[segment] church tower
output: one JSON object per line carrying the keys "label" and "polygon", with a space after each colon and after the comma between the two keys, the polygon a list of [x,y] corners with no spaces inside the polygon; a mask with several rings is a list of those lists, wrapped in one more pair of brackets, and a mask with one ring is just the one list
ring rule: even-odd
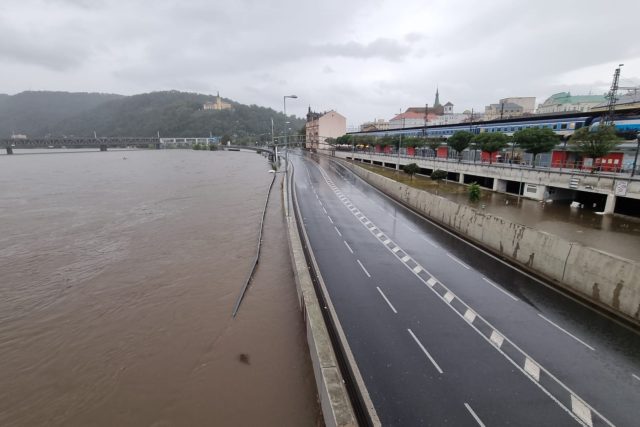
{"label": "church tower", "polygon": [[435,93],[435,98],[434,107],[439,107],[441,105],[439,101],[439,90],[437,86],[436,95]]}

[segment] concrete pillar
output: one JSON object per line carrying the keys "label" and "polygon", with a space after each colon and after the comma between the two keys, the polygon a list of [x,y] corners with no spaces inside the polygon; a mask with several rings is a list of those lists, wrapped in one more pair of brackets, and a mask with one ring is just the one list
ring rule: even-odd
{"label": "concrete pillar", "polygon": [[103,144],[104,145],[100,145],[100,151],[106,152],[107,150],[107,145]]}
{"label": "concrete pillar", "polygon": [[464,184],[464,175],[463,173],[459,173],[459,178],[458,182],[461,184]]}
{"label": "concrete pillar", "polygon": [[506,193],[507,181],[496,178],[494,178],[493,185],[493,191]]}
{"label": "concrete pillar", "polygon": [[6,149],[7,154],[9,155],[13,154],[13,147],[9,146],[7,146]]}
{"label": "concrete pillar", "polygon": [[604,211],[605,214],[613,214],[615,209],[616,199],[617,199],[616,195],[612,194],[608,194],[606,200]]}

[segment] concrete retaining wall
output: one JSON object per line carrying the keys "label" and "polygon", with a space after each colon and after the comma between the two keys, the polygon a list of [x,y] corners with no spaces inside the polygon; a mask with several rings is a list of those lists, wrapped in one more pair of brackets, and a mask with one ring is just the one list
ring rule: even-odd
{"label": "concrete retaining wall", "polygon": [[567,241],[557,236],[508,221],[500,217],[494,216],[395,181],[346,162],[341,162],[350,168],[359,176],[385,193],[419,212],[464,236],[536,273],[546,277],[580,295],[637,323],[640,321],[640,263]]}

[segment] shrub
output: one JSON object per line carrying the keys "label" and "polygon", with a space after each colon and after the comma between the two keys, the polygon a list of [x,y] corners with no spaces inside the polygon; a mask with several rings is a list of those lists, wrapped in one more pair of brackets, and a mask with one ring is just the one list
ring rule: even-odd
{"label": "shrub", "polygon": [[437,181],[445,179],[447,176],[447,172],[442,170],[434,170],[430,176],[432,180],[436,180]]}
{"label": "shrub", "polygon": [[481,190],[479,185],[475,182],[474,182],[469,185],[468,190],[469,199],[471,202],[475,202],[479,201],[481,194]]}

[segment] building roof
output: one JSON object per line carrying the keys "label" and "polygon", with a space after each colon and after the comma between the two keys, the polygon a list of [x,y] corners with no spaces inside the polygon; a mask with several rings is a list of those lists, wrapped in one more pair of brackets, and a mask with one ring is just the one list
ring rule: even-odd
{"label": "building roof", "polygon": [[569,92],[561,92],[552,95],[546,100],[544,101],[543,106],[547,105],[566,104],[589,103],[596,103],[605,102],[605,95],[576,95],[572,96]]}
{"label": "building roof", "polygon": [[[633,104],[640,103],[640,90],[634,90],[622,95],[618,95],[617,99],[616,106],[621,106],[627,104]],[[603,100],[605,101],[593,107],[594,108],[608,107],[608,100]]]}
{"label": "building roof", "polygon": [[450,102],[446,102],[448,103],[444,104],[444,106],[453,106],[455,105]]}
{"label": "building roof", "polygon": [[[396,121],[404,119],[419,119],[424,120],[425,116],[424,112],[424,108],[422,108],[422,112],[420,113],[408,110],[406,112],[396,115],[393,119],[392,117],[391,121]],[[428,115],[428,119],[432,119],[438,116],[430,112]]]}

